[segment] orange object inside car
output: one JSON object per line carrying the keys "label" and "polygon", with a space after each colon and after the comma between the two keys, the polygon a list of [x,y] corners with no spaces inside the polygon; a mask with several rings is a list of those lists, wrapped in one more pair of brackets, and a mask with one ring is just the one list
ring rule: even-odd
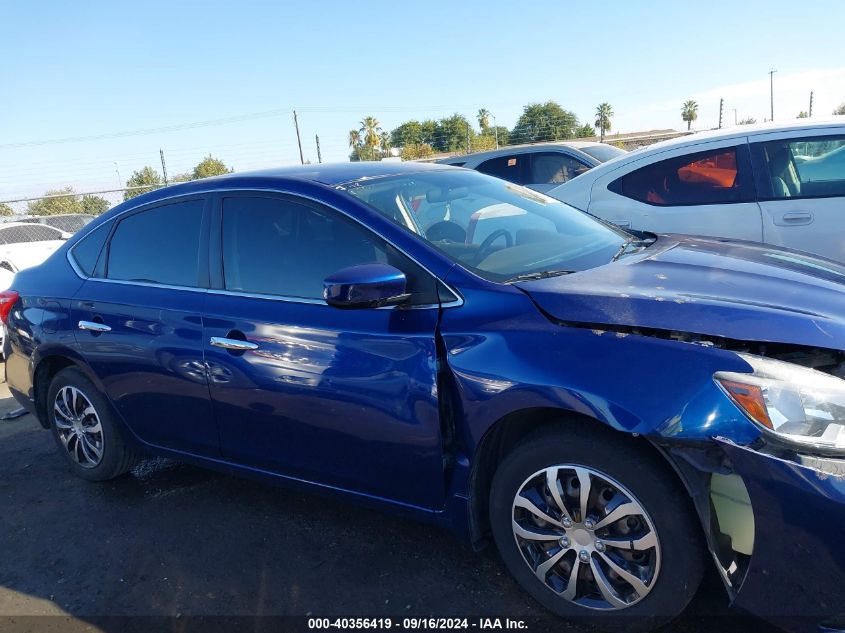
{"label": "orange object inside car", "polygon": [[737,176],[736,155],[734,151],[730,151],[708,157],[702,160],[691,163],[678,169],[678,177],[682,182],[693,183],[704,183],[719,187],[729,188],[733,187]]}

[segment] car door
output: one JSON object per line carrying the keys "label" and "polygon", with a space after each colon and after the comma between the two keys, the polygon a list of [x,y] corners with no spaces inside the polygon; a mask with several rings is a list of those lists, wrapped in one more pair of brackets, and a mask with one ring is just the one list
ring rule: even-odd
{"label": "car door", "polygon": [[716,236],[756,241],[762,241],[762,219],[754,188],[753,175],[746,138],[698,144],[663,152],[621,166],[602,175],[593,186],[588,211],[621,227],[648,231]]}
{"label": "car door", "polygon": [[72,300],[72,322],[77,324],[76,341],[80,353],[100,380],[117,412],[133,432],[144,441],[160,447],[201,455],[218,455],[219,439],[213,417],[204,366],[201,317],[208,277],[207,262],[208,218],[203,197],[193,197],[144,207],[118,218],[107,244],[99,256],[96,266]]}
{"label": "car door", "polygon": [[[429,508],[439,507],[443,500],[442,457],[438,408],[435,332],[438,320],[436,280],[363,226],[340,213],[303,198],[278,194],[241,192],[223,195],[215,207],[219,217],[213,224],[221,227],[220,242],[211,252],[220,269],[206,304],[204,341],[214,413],[220,427],[223,457],[229,461],[303,480]],[[407,274],[413,307],[342,310],[328,306],[322,298],[323,279],[340,268],[374,261],[393,264]]]}
{"label": "car door", "polygon": [[784,133],[754,136],[751,148],[756,171],[759,175],[757,182],[763,218],[764,242],[814,253],[845,263],[845,133],[842,128],[816,130],[801,130]]}

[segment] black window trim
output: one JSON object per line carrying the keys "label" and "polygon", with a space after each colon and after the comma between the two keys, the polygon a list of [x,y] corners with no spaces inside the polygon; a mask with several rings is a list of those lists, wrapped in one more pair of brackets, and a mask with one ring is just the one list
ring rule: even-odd
{"label": "black window trim", "polygon": [[[669,209],[674,208],[742,204],[758,202],[758,170],[753,167],[748,140],[744,138],[737,143],[701,150],[664,158],[647,163],[618,176],[606,185],[607,190],[625,199],[655,207]],[[663,204],[629,197],[610,188],[617,182],[640,169],[651,166],[664,161],[679,159],[692,155],[731,150],[736,150],[737,158],[737,168],[738,178],[744,173],[742,189],[748,191],[748,195],[744,199],[724,202],[691,202],[680,204]]]}
{"label": "black window trim", "polygon": [[224,284],[222,239],[223,203],[224,198],[241,197],[257,197],[287,200],[320,211],[327,210],[342,216],[389,245],[420,268],[434,280],[437,288],[448,292],[447,299],[437,303],[410,305],[390,305],[370,309],[381,310],[404,310],[455,307],[463,305],[462,295],[432,272],[415,258],[375,230],[348,213],[328,203],[303,194],[280,190],[231,188],[215,190],[211,196],[211,212],[210,223],[213,228],[209,239],[208,264],[210,276],[209,294],[236,296],[285,302],[329,306],[323,299],[254,293],[226,289]]}
{"label": "black window trim", "polygon": [[772,185],[767,162],[763,154],[763,145],[776,142],[784,143],[801,142],[808,142],[834,139],[845,140],[845,133],[834,134],[772,138],[750,142],[750,153],[755,175],[755,181],[758,202],[777,202],[797,200],[809,200],[835,198],[843,198],[843,195],[829,194],[791,196],[787,198],[781,197],[775,197]]}

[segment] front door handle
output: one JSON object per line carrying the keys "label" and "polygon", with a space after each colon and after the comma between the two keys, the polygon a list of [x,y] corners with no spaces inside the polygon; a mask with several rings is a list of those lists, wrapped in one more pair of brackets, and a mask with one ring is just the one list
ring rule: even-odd
{"label": "front door handle", "polygon": [[225,349],[237,351],[244,351],[257,350],[259,346],[257,344],[247,341],[222,337],[210,337],[210,344],[213,346]]}
{"label": "front door handle", "polygon": [[78,328],[81,330],[89,331],[97,333],[109,332],[112,328],[104,323],[80,320],[78,323]]}

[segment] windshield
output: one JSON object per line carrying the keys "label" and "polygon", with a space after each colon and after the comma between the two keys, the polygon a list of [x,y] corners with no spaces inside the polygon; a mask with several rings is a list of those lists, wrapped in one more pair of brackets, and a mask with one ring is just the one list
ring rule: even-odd
{"label": "windshield", "polygon": [[598,145],[579,147],[580,151],[584,152],[599,161],[604,162],[628,152],[625,150],[611,145],[603,144]]}
{"label": "windshield", "polygon": [[507,281],[527,274],[576,272],[608,263],[629,238],[628,234],[604,224],[590,216],[543,194],[472,171],[443,170],[357,181],[345,186],[347,191],[382,214],[423,238],[455,261],[492,281]]}

